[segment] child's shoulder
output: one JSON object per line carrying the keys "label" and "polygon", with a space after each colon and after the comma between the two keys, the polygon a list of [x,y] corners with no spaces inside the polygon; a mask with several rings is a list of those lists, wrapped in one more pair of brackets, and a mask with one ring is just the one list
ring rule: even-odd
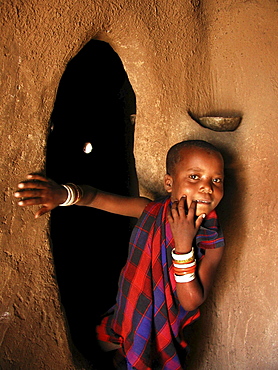
{"label": "child's shoulder", "polygon": [[160,212],[161,208],[167,207],[170,202],[170,198],[169,196],[165,196],[157,199],[148,203],[146,207],[145,208],[144,212],[152,216],[155,216]]}

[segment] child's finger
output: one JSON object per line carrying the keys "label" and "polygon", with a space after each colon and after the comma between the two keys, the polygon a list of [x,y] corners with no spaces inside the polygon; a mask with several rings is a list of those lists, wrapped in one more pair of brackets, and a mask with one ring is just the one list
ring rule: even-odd
{"label": "child's finger", "polygon": [[19,206],[30,206],[42,204],[42,202],[41,198],[24,198],[26,199],[21,199],[18,203]]}
{"label": "child's finger", "polygon": [[187,206],[186,197],[185,195],[181,197],[179,201],[177,206],[178,212],[180,216],[188,214],[187,213]]}
{"label": "child's finger", "polygon": [[31,180],[26,180],[19,183],[18,186],[19,189],[32,189],[41,188],[41,189],[46,187],[46,181],[36,180],[35,179],[33,180],[29,179]]}
{"label": "child's finger", "polygon": [[187,196],[185,195],[184,194],[182,198],[184,198],[184,207],[185,213],[187,216],[188,212],[188,207]]}
{"label": "child's finger", "polygon": [[170,222],[173,220],[171,209],[171,207],[169,204],[167,211],[167,217]]}
{"label": "child's finger", "polygon": [[169,214],[168,218],[169,222],[174,222],[174,221],[179,219],[179,218],[178,201],[174,201],[171,205],[169,205],[168,211],[169,209]]}
{"label": "child's finger", "polygon": [[38,218],[43,215],[50,211],[50,209],[44,206],[42,207],[36,212],[35,217],[36,218]]}
{"label": "child's finger", "polygon": [[201,214],[201,216],[200,214],[196,220],[195,225],[196,225],[196,229],[199,229],[203,221],[206,216],[206,214]]}
{"label": "child's finger", "polygon": [[42,190],[40,189],[35,188],[31,189],[29,188],[25,188],[27,189],[22,189],[15,192],[14,195],[17,198],[37,198],[41,197],[42,193]]}
{"label": "child's finger", "polygon": [[190,205],[188,209],[188,216],[195,217],[196,213],[197,202],[194,200],[193,200]]}
{"label": "child's finger", "polygon": [[38,173],[31,173],[27,175],[27,179],[38,180],[43,181],[45,182],[49,180],[44,176]]}
{"label": "child's finger", "polygon": [[178,204],[179,202],[178,201],[174,201],[173,203],[172,201],[171,210],[172,211],[178,211]]}

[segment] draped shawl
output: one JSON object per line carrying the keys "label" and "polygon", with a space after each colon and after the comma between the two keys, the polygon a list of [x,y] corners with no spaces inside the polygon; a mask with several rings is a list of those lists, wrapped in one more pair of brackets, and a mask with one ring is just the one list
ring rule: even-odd
{"label": "draped shawl", "polygon": [[[167,217],[167,208],[171,199],[167,197],[147,205],[132,233],[130,241],[128,258],[126,264],[122,270],[119,281],[119,286],[116,303],[108,312],[97,329],[98,338],[103,341],[108,341],[121,344],[127,364],[127,369],[148,370],[160,369],[167,370],[178,370],[182,369],[180,353],[187,345],[183,335],[183,329],[197,319],[200,314],[199,309],[189,312],[184,310],[178,301],[172,264],[171,253],[174,243]],[[204,220],[195,239],[195,254],[198,261],[205,255],[205,250],[224,246],[224,238],[218,223],[216,212],[212,211]]]}

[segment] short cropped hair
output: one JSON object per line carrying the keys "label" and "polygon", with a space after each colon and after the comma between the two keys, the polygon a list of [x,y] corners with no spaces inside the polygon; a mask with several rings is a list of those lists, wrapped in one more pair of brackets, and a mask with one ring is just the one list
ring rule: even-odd
{"label": "short cropped hair", "polygon": [[184,148],[193,148],[195,147],[200,148],[206,150],[213,151],[219,153],[222,157],[222,155],[218,148],[217,148],[212,144],[202,140],[187,140],[178,143],[172,146],[169,150],[167,154],[166,161],[166,171],[169,175],[173,174],[175,167],[179,162],[181,159],[181,150]]}

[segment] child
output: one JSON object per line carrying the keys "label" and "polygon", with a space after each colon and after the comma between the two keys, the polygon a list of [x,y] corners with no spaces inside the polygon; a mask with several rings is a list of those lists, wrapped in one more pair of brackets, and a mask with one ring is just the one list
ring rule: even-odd
{"label": "child", "polygon": [[[21,182],[15,196],[22,199],[17,203],[21,206],[42,204],[42,208],[36,213],[36,218],[59,205],[69,205],[74,204],[93,207],[114,213],[139,218],[131,237],[127,262],[120,275],[118,292],[115,306],[108,312],[97,329],[98,338],[104,350],[115,350],[120,363],[123,359],[127,369],[147,370],[162,369],[184,369],[184,350],[187,346],[183,334],[183,329],[197,319],[200,315],[198,307],[204,302],[212,285],[215,273],[222,256],[224,243],[222,232],[219,228],[215,209],[223,197],[224,164],[222,156],[214,146],[201,140],[189,140],[176,144],[168,151],[166,164],[167,172],[164,181],[164,186],[169,196],[154,202],[142,197],[125,197],[103,192],[86,185],[78,186],[73,184],[59,185],[48,179],[37,174],[31,174],[26,181]],[[104,249],[101,273],[109,273],[105,268],[105,259],[110,257],[105,254],[105,245]]]}

